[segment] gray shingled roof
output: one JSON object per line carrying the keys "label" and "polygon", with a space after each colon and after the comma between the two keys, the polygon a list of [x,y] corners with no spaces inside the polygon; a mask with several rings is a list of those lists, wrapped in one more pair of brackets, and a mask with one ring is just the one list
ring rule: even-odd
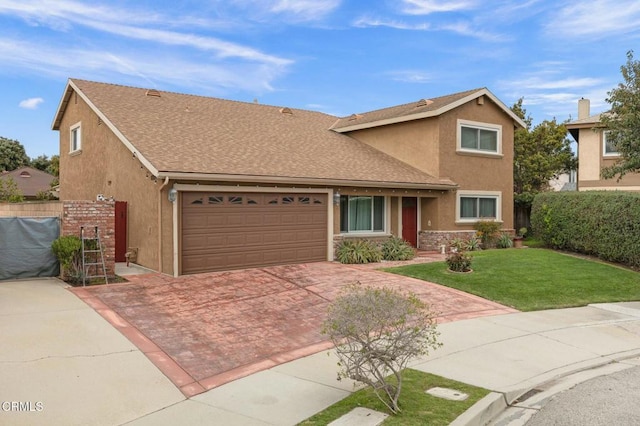
{"label": "gray shingled roof", "polygon": [[[156,96],[149,96],[146,89],[72,79],[67,87],[67,93],[77,88],[109,125],[117,130],[128,143],[155,168],[159,175],[168,176],[179,173],[273,177],[277,178],[358,181],[364,183],[381,182],[430,186],[455,185],[451,180],[434,177],[350,137],[330,130],[337,117],[318,112],[241,102],[161,91],[152,91]],[[54,130],[58,127],[67,102],[63,98],[54,122]]]}

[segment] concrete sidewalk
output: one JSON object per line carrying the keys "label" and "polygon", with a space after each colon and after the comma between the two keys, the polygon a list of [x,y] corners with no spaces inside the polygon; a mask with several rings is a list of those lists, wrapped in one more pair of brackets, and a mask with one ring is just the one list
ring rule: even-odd
{"label": "concrete sidewalk", "polygon": [[[0,403],[0,424],[63,425],[137,425],[294,425],[346,396],[353,390],[352,383],[336,381],[336,358],[324,352],[298,359],[232,382],[188,399],[134,346],[93,310],[64,288],[64,283],[52,279],[0,283]],[[457,424],[480,424],[497,414],[516,398],[543,383],[581,371],[609,364],[623,366],[632,358],[640,356],[640,302],[636,302],[537,312],[508,314],[446,323],[439,326],[443,347],[428,357],[412,364],[414,368],[486,388],[494,392],[459,420]],[[6,402],[18,402],[21,410],[7,409]]]}

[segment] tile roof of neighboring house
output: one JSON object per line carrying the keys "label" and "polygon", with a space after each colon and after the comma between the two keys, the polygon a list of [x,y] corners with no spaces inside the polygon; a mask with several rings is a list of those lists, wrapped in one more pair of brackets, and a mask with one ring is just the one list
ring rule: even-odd
{"label": "tile roof of neighboring house", "polygon": [[350,137],[330,130],[337,118],[323,113],[168,92],[71,79],[54,120],[53,129],[57,130],[72,92],[76,91],[156,177],[185,178],[195,176],[199,179],[242,179],[257,178],[274,181],[313,183],[357,184],[373,186],[382,182],[385,186],[454,187],[454,182],[432,176]]}
{"label": "tile roof of neighboring house", "polygon": [[42,191],[49,191],[51,188],[51,183],[55,178],[55,176],[31,167],[22,167],[12,171],[0,173],[0,179],[5,179],[9,177],[12,177],[18,188],[25,197],[36,197],[37,194]]}
{"label": "tile roof of neighboring house", "polygon": [[522,127],[526,127],[525,123],[518,117],[505,105],[486,88],[479,88],[445,96],[429,99],[422,99],[414,102],[382,109],[364,113],[356,114],[338,120],[332,127],[333,130],[340,132],[345,132],[424,118],[437,116],[479,97],[486,96],[502,109],[513,119],[516,124]]}

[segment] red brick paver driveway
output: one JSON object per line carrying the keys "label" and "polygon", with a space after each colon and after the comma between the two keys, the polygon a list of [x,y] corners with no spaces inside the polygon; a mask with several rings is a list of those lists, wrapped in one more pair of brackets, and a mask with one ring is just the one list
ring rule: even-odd
{"label": "red brick paver driveway", "polygon": [[370,285],[383,285],[412,291],[433,307],[442,322],[516,311],[509,308],[466,293],[418,280],[361,267],[322,262],[173,277],[157,274],[129,276],[130,283],[72,289],[76,294],[108,320],[135,344],[189,397],[196,394],[263,369],[329,348],[330,344],[320,332],[327,306],[345,285],[356,281]]}

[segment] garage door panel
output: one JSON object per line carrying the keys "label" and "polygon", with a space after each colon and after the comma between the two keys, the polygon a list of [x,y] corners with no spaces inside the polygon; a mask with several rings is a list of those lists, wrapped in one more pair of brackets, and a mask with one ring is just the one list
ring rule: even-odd
{"label": "garage door panel", "polygon": [[182,197],[182,273],[191,273],[302,262],[327,260],[328,229],[327,194],[298,194],[240,193],[234,194],[192,193]]}

